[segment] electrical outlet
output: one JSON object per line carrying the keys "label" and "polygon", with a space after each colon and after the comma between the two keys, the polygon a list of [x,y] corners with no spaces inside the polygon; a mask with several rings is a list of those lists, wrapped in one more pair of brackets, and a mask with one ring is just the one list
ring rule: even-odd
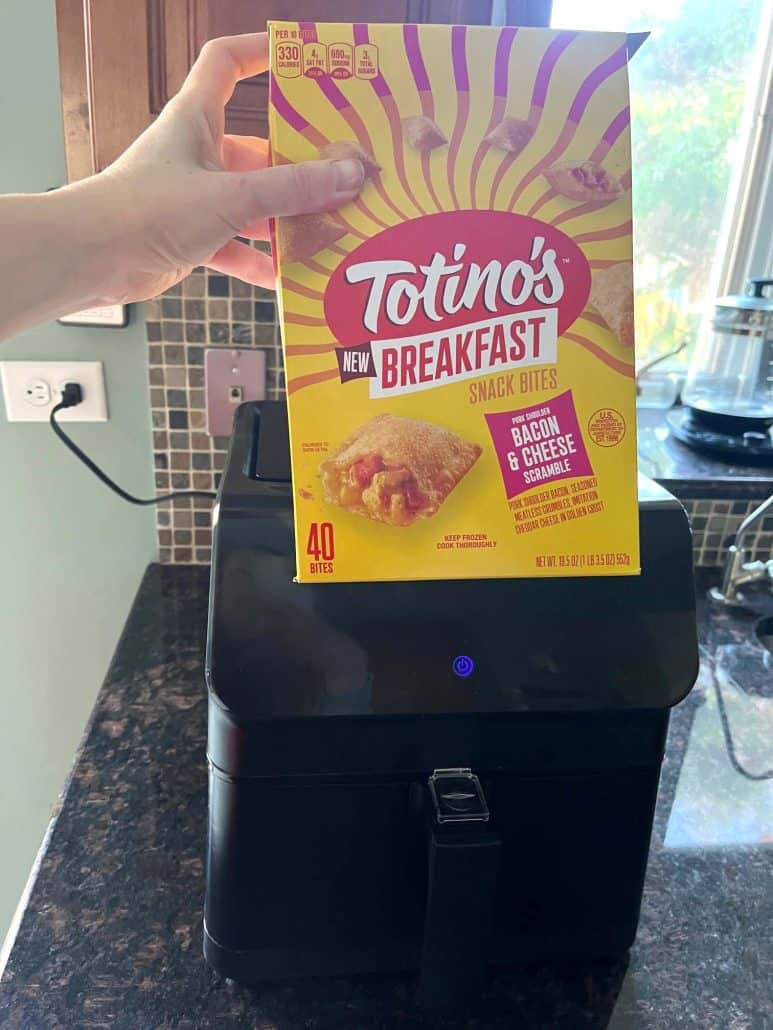
{"label": "electrical outlet", "polygon": [[50,405],[51,401],[51,389],[48,383],[44,379],[36,378],[32,378],[27,382],[24,393],[27,403],[37,407]]}
{"label": "electrical outlet", "polygon": [[235,408],[245,401],[266,399],[266,385],[265,352],[255,349],[208,348],[205,353],[205,389],[207,424],[207,432],[213,436],[229,436],[232,430]]}
{"label": "electrical outlet", "polygon": [[5,406],[6,416],[9,422],[48,422],[51,409],[61,398],[62,387],[67,382],[78,382],[81,386],[83,398],[81,405],[61,411],[56,418],[63,422],[102,422],[108,420],[102,362],[46,362],[0,361],[0,378]]}

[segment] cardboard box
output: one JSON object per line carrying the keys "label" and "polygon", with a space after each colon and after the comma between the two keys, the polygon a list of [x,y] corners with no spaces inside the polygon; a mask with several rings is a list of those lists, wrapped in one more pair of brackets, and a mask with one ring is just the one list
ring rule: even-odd
{"label": "cardboard box", "polygon": [[274,163],[357,155],[368,173],[360,198],[336,212],[277,220],[274,239],[290,420],[298,578],[301,582],[616,575],[639,572],[631,232],[631,181],[627,66],[629,45],[625,35],[519,28],[272,22],[269,136]]}

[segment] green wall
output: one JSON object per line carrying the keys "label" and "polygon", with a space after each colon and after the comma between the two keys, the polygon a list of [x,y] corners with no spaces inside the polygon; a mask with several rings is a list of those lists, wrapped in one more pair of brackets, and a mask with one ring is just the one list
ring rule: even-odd
{"label": "green wall", "polygon": [[[0,656],[0,943],[5,935],[76,749],[144,569],[156,554],[153,510],[133,508],[112,495],[62,447],[45,424],[8,424],[0,399]],[[65,180],[53,0],[0,3],[0,193],[42,191]],[[97,359],[104,362],[110,421],[105,424],[74,426],[73,436],[128,489],[148,495],[153,488],[144,327],[140,310],[135,310],[129,328],[116,331],[44,325],[0,345],[0,360]]]}

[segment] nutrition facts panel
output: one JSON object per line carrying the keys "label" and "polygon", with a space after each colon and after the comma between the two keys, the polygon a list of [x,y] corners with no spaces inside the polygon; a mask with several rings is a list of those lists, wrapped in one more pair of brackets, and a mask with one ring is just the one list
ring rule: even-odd
{"label": "nutrition facts panel", "polygon": [[283,78],[299,78],[303,76],[314,79],[329,78],[340,80],[354,78],[368,80],[376,78],[379,73],[378,47],[370,43],[353,44],[343,41],[326,44],[319,42],[313,29],[276,30],[273,67],[277,75]]}

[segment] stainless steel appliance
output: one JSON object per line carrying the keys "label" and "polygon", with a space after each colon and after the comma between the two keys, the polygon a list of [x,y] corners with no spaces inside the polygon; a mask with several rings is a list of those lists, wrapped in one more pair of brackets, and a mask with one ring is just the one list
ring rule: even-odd
{"label": "stainless steel appliance", "polygon": [[711,331],[699,340],[690,364],[686,383],[682,393],[683,411],[671,417],[672,429],[677,438],[691,446],[737,459],[773,464],[773,296],[769,293],[773,278],[751,278],[745,294],[725,296],[717,301]]}

